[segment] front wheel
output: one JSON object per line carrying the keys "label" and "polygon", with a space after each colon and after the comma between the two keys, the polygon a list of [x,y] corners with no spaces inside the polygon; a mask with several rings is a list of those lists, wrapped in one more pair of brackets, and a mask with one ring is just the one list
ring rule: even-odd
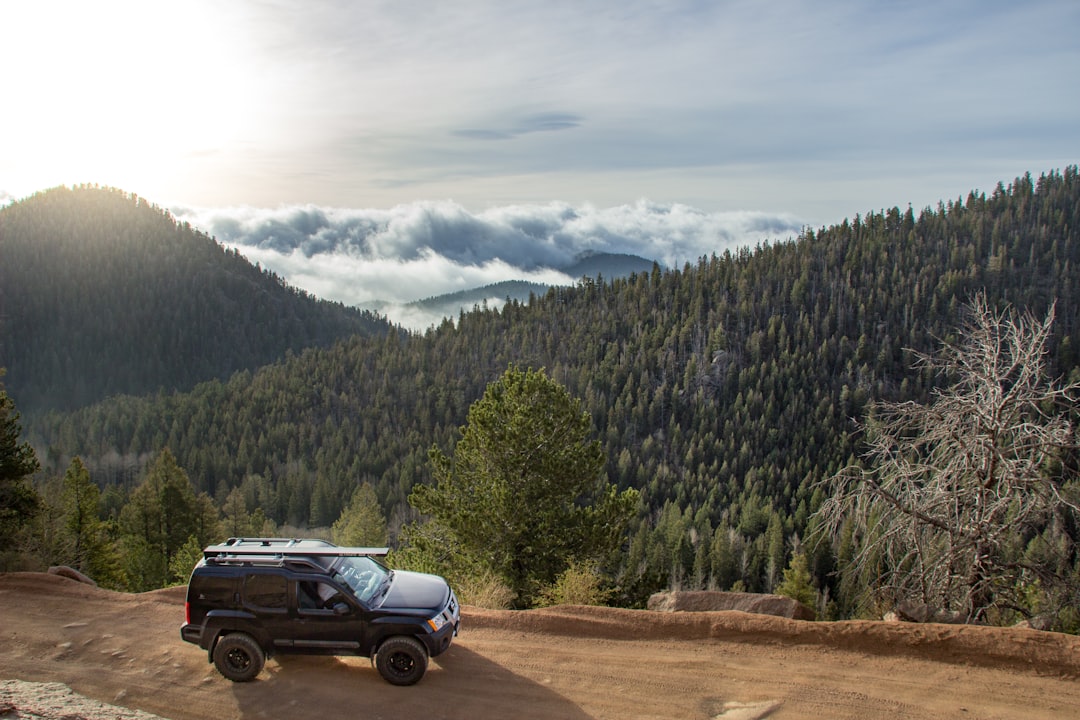
{"label": "front wheel", "polygon": [[414,638],[406,636],[397,636],[386,639],[380,646],[375,658],[375,666],[383,678],[391,684],[402,686],[412,685],[419,681],[426,672],[428,661],[428,653],[422,644]]}
{"label": "front wheel", "polygon": [[219,639],[214,649],[213,656],[215,665],[223,676],[235,682],[246,682],[254,679],[263,668],[265,661],[265,654],[260,646],[251,636],[244,633],[231,633]]}

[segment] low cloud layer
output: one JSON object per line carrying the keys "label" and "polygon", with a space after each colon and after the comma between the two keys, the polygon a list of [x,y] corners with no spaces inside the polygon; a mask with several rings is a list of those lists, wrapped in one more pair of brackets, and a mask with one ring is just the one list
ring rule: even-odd
{"label": "low cloud layer", "polygon": [[637,255],[671,267],[731,248],[795,237],[803,224],[790,215],[753,212],[705,212],[683,205],[646,202],[603,208],[558,203],[501,206],[474,213],[454,202],[410,202],[387,209],[338,209],[310,205],[265,209],[247,207],[208,209],[173,207],[174,216],[216,237],[218,241],[286,278],[290,283],[323,298],[363,307],[382,301],[391,305],[383,310],[394,320],[413,327],[433,319],[407,316],[397,307],[412,301],[514,279],[554,284],[572,284],[575,279],[560,271],[584,253],[621,253]]}

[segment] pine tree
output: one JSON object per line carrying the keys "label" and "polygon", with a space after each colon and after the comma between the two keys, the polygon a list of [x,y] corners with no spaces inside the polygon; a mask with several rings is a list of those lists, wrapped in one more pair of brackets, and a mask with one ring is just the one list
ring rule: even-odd
{"label": "pine tree", "polygon": [[171,452],[166,448],[148,469],[144,480],[132,493],[129,503],[123,508],[120,518],[128,564],[126,570],[134,591],[162,587],[177,579],[170,564],[179,551],[194,539],[196,544],[204,546],[218,538],[221,530],[216,508],[207,494],[196,495],[185,471],[180,468]]}
{"label": "pine tree", "polygon": [[816,591],[812,583],[808,560],[804,551],[800,550],[792,555],[790,564],[783,572],[783,579],[774,590],[776,594],[785,596],[795,600],[812,609],[816,606]]}
{"label": "pine tree", "polygon": [[[0,548],[10,548],[17,532],[29,523],[40,509],[40,498],[27,481],[39,468],[39,464],[33,449],[28,442],[20,443],[21,427],[14,403],[0,382]],[[3,369],[0,369],[0,380],[3,376]]]}
{"label": "pine tree", "polygon": [[229,537],[242,537],[256,535],[257,531],[253,531],[251,517],[247,510],[245,499],[240,488],[233,488],[227,496],[222,507],[223,519],[223,533]]}
{"label": "pine tree", "polygon": [[386,520],[381,511],[374,488],[368,483],[361,483],[354,492],[349,503],[331,528],[333,542],[340,545],[380,547],[386,545],[388,540]]}
{"label": "pine tree", "polygon": [[451,458],[435,447],[430,454],[437,486],[418,486],[409,497],[413,506],[453,532],[463,550],[506,581],[517,596],[519,604],[529,605],[540,588],[553,583],[573,559],[605,562],[622,541],[628,521],[638,506],[638,493],[632,490],[619,493],[602,479],[605,460],[598,441],[590,441],[591,419],[579,400],[541,371],[510,368],[471,406],[462,435]]}
{"label": "pine tree", "polygon": [[76,456],[72,460],[64,477],[62,494],[66,518],[66,526],[72,537],[72,565],[83,572],[88,572],[89,558],[97,549],[102,531],[102,524],[98,516],[99,488],[91,481],[90,474],[80,458]]}

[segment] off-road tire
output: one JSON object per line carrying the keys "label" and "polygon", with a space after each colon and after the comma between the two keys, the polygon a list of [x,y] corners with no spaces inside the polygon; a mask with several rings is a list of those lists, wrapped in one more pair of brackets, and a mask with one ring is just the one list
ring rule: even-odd
{"label": "off-road tire", "polygon": [[256,641],[251,636],[244,633],[231,633],[218,639],[213,654],[214,663],[220,673],[226,678],[235,682],[245,682],[253,680],[261,671],[265,663],[265,653]]}
{"label": "off-road tire", "polygon": [[391,684],[405,686],[414,684],[422,678],[426,671],[428,663],[428,654],[424,646],[414,638],[406,636],[396,636],[387,639],[380,645],[374,661],[377,669],[382,677]]}

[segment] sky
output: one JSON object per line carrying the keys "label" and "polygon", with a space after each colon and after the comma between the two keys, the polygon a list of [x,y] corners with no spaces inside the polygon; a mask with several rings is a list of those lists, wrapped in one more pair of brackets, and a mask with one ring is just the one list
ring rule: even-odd
{"label": "sky", "polygon": [[375,299],[402,302],[514,276],[532,278],[551,272],[545,262],[587,251],[634,252],[670,265],[741,244],[794,237],[802,227],[824,227],[860,213],[910,205],[917,210],[1030,173],[1036,175],[1080,162],[1080,3],[1073,0],[806,0],[560,0],[530,1],[116,0],[0,0],[0,66],[5,69],[0,120],[0,205],[60,184],[97,183],[137,193],[320,296],[356,304]]}

